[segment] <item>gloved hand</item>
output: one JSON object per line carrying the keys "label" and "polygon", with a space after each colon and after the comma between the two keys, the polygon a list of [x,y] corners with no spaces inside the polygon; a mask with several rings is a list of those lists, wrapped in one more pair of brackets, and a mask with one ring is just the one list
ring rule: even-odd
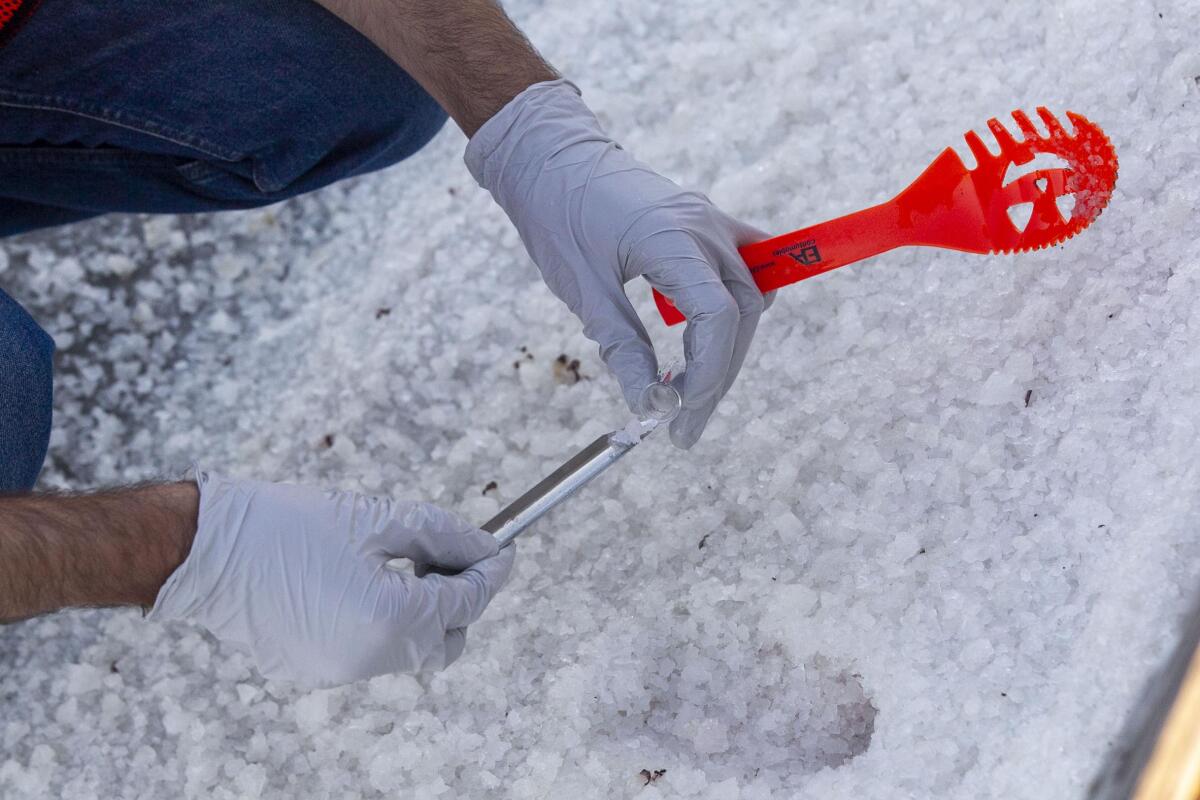
{"label": "gloved hand", "polygon": [[570,82],[559,80],[535,84],[521,93],[479,129],[469,142],[464,158],[471,173],[509,215],[549,288],[583,321],[585,335],[600,345],[600,354],[619,381],[629,407],[636,412],[640,392],[657,377],[657,360],[646,332],[624,292],[624,284],[640,274],[672,300],[690,321],[684,335],[686,369],[680,385],[684,408],[670,427],[672,442],[685,449],[697,442],[712,412],[734,380],[744,360],[765,302],[736,248],[769,236],[722,213],[703,195],[683,189],[639,163],[601,130],[598,122]]}
{"label": "gloved hand", "polygon": [[[198,529],[189,555],[160,590],[149,617],[160,620],[189,619],[198,622],[219,638],[247,648],[263,676],[295,682],[307,687],[328,687],[389,673],[440,670],[455,660],[464,650],[466,627],[475,621],[506,580],[515,559],[513,546],[499,551],[494,538],[435,506],[369,497],[350,492],[232,479],[198,470],[200,497]],[[423,568],[429,565],[464,571],[454,576],[427,574],[420,578],[384,567],[394,557],[408,558]]]}

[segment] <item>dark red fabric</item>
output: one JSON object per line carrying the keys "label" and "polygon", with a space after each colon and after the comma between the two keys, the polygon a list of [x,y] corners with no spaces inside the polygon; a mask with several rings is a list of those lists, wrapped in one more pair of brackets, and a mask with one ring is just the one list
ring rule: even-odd
{"label": "dark red fabric", "polygon": [[33,12],[42,0],[0,0],[0,46],[2,46],[15,34],[17,30]]}

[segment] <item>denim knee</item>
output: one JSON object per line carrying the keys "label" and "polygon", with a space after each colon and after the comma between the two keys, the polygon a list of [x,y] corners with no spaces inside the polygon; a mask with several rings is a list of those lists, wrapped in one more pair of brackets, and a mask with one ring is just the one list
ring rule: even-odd
{"label": "denim knee", "polygon": [[0,492],[27,491],[33,487],[46,456],[51,427],[52,409],[52,358],[54,350],[54,341],[17,302],[0,289]]}
{"label": "denim knee", "polygon": [[298,143],[283,135],[263,149],[237,162],[195,161],[180,168],[189,197],[182,208],[170,208],[166,210],[199,211],[257,207],[277,202],[322,188],[338,181],[384,169],[410,157],[432,140],[448,119],[446,112],[426,93],[418,91],[411,94],[407,103],[397,109],[345,108],[345,119],[325,129],[325,134],[339,140],[326,144],[315,141]]}
{"label": "denim knee", "polygon": [[[203,4],[178,0],[127,0],[118,15],[102,4],[66,3],[52,14],[35,14],[19,36],[5,46],[0,71],[0,196],[33,208],[66,209],[83,217],[108,212],[190,213],[261,206],[397,163],[428,144],[448,117],[423,87],[369,40],[316,3],[269,0],[212,0]],[[55,223],[39,212],[18,231]]]}
{"label": "denim knee", "polygon": [[[198,171],[192,177],[194,190],[230,204],[262,205],[300,195],[345,179],[387,168],[412,156],[429,143],[442,128],[449,117],[439,104],[408,76],[397,70],[363,81],[368,87],[374,79],[378,93],[373,102],[341,98],[323,102],[320,114],[309,108],[302,111],[312,122],[315,135],[305,140],[297,140],[292,130],[284,128],[268,133],[265,146],[257,149],[241,163],[207,162],[195,165]],[[379,98],[392,98],[392,102],[380,102]]]}

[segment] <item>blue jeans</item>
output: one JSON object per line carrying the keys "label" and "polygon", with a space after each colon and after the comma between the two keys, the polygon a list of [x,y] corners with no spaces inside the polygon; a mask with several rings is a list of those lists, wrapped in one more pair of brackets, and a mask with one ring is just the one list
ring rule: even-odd
{"label": "blue jeans", "polygon": [[[419,150],[441,129],[447,115],[412,78],[363,37],[311,0],[95,0],[83,2],[46,1],[0,54],[0,237],[89,218],[107,212],[191,213],[262,206],[396,163]],[[45,453],[50,416],[49,339],[13,300],[2,294],[0,310],[0,492],[31,488]]]}
{"label": "blue jeans", "polygon": [[22,308],[0,289],[0,491],[19,491],[32,487],[45,458],[51,427],[53,341]]}

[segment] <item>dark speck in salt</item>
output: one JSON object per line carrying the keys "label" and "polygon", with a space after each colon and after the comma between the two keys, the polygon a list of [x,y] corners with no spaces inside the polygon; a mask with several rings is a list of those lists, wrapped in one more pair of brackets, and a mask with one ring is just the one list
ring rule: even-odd
{"label": "dark speck in salt", "polygon": [[552,366],[555,382],[571,385],[590,378],[580,372],[581,364],[580,359],[572,359],[565,354],[560,354]]}
{"label": "dark speck in salt", "polygon": [[654,783],[664,775],[666,774],[667,770],[665,769],[656,769],[652,771],[647,769],[643,769],[637,775],[644,781],[643,785],[649,785]]}

